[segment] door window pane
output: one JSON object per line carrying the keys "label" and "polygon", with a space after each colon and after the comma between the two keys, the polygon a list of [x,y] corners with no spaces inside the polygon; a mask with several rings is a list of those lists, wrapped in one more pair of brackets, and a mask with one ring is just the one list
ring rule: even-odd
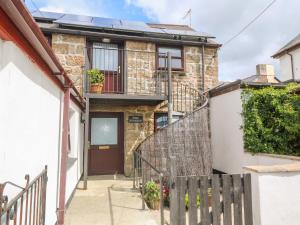
{"label": "door window pane", "polygon": [[114,145],[118,144],[118,119],[116,118],[92,118],[91,123],[91,145]]}
{"label": "door window pane", "polygon": [[96,68],[103,71],[117,71],[118,69],[118,45],[114,44],[100,43],[94,43],[93,46],[93,68]]}

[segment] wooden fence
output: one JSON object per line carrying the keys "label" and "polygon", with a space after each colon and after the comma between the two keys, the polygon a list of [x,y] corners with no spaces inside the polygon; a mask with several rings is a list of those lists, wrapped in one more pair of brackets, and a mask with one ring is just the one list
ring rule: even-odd
{"label": "wooden fence", "polygon": [[[171,225],[220,225],[253,225],[252,212],[251,183],[251,178],[250,174],[246,174],[242,175],[239,174],[235,175],[218,175],[194,177],[176,177],[171,185],[170,208],[170,219]],[[188,207],[186,207],[186,198],[188,198]]]}

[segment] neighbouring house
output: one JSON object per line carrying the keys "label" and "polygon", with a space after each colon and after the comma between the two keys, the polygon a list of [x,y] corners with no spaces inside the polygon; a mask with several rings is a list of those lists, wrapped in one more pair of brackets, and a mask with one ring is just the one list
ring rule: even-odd
{"label": "neighbouring house", "polygon": [[250,76],[241,80],[220,85],[209,91],[210,95],[210,124],[211,140],[213,156],[213,168],[226,173],[239,173],[243,172],[243,168],[250,165],[273,164],[285,162],[294,162],[289,159],[277,159],[273,157],[269,157],[264,155],[254,156],[251,153],[245,152],[244,145],[243,122],[242,111],[242,91],[246,88],[258,88],[270,86],[279,87],[283,87],[287,85],[279,82],[275,75],[273,66],[262,64],[256,66],[257,75]]}
{"label": "neighbouring house", "polygon": [[281,75],[280,79],[281,81],[300,80],[300,34],[288,43],[272,56],[272,57],[280,60],[280,67]]}
{"label": "neighbouring house", "polygon": [[[176,120],[193,109],[196,104],[199,91],[206,90],[218,84],[218,49],[220,45],[215,42],[213,36],[205,33],[196,31],[187,25],[159,24],[77,15],[39,11],[31,13],[42,30],[67,73],[86,99],[86,134],[86,161],[85,177],[89,175],[123,173],[128,177],[132,172],[132,153],[147,136],[168,123],[168,103],[172,103],[172,120]],[[90,82],[86,72],[93,68],[100,70],[105,76],[102,92],[93,94],[90,90]],[[172,97],[168,99],[169,95],[169,88]],[[168,52],[170,52],[170,59],[168,60]],[[171,73],[171,79],[167,76]]]}
{"label": "neighbouring house", "polygon": [[[209,98],[211,145],[213,160],[213,168],[221,172],[230,174],[251,173],[252,186],[253,224],[270,225],[290,224],[297,225],[299,220],[299,204],[300,200],[299,196],[300,178],[300,157],[288,155],[258,153],[254,154],[245,148],[245,137],[244,129],[245,121],[243,115],[243,102],[242,98],[244,89],[258,90],[265,87],[283,88],[287,86],[287,83],[278,82],[271,67],[266,65],[257,65],[257,74],[244,79],[218,86],[209,91],[210,98]],[[255,149],[257,153],[261,150]],[[271,133],[275,135],[279,134]]]}
{"label": "neighbouring house", "polygon": [[[15,215],[11,211],[17,212],[19,205],[24,214],[22,219],[25,220],[25,212],[28,220],[29,208],[32,218],[38,218],[38,209],[42,217],[41,204],[45,204],[45,219],[44,224],[41,218],[38,224],[52,225],[56,223],[57,217],[63,215],[65,204],[70,198],[80,179],[83,171],[83,143],[84,125],[81,117],[84,112],[84,101],[61,65],[40,29],[22,1],[16,0],[0,1],[0,98],[1,102],[0,117],[0,224],[12,224],[12,221],[6,222],[8,216],[1,213],[5,203],[5,195],[10,202],[26,185],[25,174],[29,175],[29,183],[34,182],[31,189],[18,198],[13,209],[9,211],[11,220],[21,220],[21,214]],[[42,177],[34,181],[43,170],[47,165],[47,177]],[[42,197],[42,187],[47,197],[46,202],[39,202]],[[20,186],[19,189],[6,181]],[[33,192],[35,197],[33,202]],[[27,205],[25,210],[25,200]]]}

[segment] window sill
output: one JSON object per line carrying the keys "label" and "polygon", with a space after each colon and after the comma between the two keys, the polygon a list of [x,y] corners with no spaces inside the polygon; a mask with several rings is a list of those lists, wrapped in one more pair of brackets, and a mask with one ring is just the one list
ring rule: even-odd
{"label": "window sill", "polygon": [[75,164],[78,159],[73,157],[68,156],[67,165],[67,169],[69,169]]}

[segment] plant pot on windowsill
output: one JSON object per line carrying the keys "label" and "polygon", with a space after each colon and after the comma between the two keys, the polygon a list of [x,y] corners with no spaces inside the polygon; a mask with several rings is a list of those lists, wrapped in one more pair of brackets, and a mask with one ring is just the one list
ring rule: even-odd
{"label": "plant pot on windowsill", "polygon": [[100,70],[96,69],[90,69],[92,70],[88,70],[87,73],[89,75],[90,85],[90,92],[95,93],[102,93],[103,86],[104,80],[105,79],[104,75]]}
{"label": "plant pot on windowsill", "polygon": [[90,92],[93,93],[102,93],[103,85],[102,83],[91,83],[90,88]]}

